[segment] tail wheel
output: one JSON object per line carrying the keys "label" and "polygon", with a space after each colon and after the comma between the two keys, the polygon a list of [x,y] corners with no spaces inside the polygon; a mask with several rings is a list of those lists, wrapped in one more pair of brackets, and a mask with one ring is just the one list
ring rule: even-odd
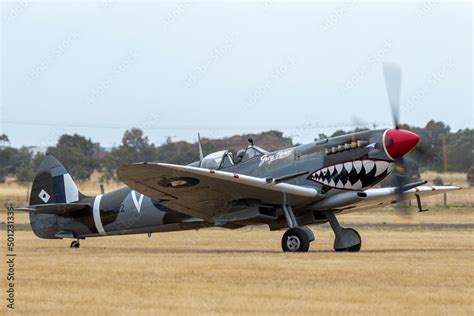
{"label": "tail wheel", "polygon": [[303,229],[299,228],[291,228],[285,232],[282,238],[282,250],[285,252],[306,252],[309,250],[310,240],[307,233]]}
{"label": "tail wheel", "polygon": [[72,241],[70,245],[70,248],[79,248],[80,246],[80,242],[77,240],[73,241]]}

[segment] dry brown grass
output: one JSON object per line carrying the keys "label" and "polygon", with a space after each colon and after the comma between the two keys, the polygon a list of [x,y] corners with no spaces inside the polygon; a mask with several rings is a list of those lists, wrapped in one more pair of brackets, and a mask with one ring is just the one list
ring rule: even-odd
{"label": "dry brown grass", "polygon": [[0,184],[0,207],[3,207],[7,205],[24,206],[28,200],[29,196],[30,187],[27,185],[21,185],[14,182],[4,183]]}
{"label": "dry brown grass", "polygon": [[[213,314],[291,314],[295,313],[329,315],[474,315],[474,242],[472,230],[377,230],[359,229],[363,239],[363,251],[356,254],[334,253],[332,249],[333,237],[331,230],[313,227],[317,239],[312,245],[312,252],[305,254],[285,254],[280,252],[280,240],[282,233],[256,229],[229,231],[214,229],[198,231],[157,234],[150,239],[143,235],[89,239],[83,241],[81,249],[68,249],[69,241],[41,240],[28,231],[17,231],[16,250],[17,254],[16,279],[17,296],[16,312],[24,315],[77,314]],[[397,216],[396,209],[390,207],[340,216],[341,223],[474,223],[473,207],[454,207],[446,208],[430,205],[431,212],[417,213],[410,219]],[[27,188],[14,184],[0,185],[0,201],[5,202],[5,198],[26,200]],[[92,195],[99,193],[97,180],[78,185],[84,193]],[[17,213],[15,223],[28,223],[28,213]],[[471,187],[464,196],[466,203],[472,206],[474,193]],[[449,197],[449,203],[463,199],[454,191]],[[428,204],[442,204],[442,196],[433,198]],[[0,274],[5,275],[5,264],[0,264]],[[113,183],[105,189],[109,191],[119,186]],[[0,211],[0,222],[5,221],[5,212]],[[3,254],[5,244],[1,243],[0,248]]]}
{"label": "dry brown grass", "polygon": [[[474,207],[474,187],[463,187],[463,190],[455,191],[447,193],[447,204],[450,206],[461,206]],[[438,195],[422,198],[423,205],[443,205],[444,198],[443,194]],[[415,201],[412,202],[415,204]]]}
{"label": "dry brown grass", "polygon": [[451,172],[445,173],[440,173],[432,171],[426,171],[422,173],[421,178],[424,180],[431,182],[436,178],[440,178],[444,181],[444,185],[451,185],[460,186],[465,188],[469,186],[467,182],[467,175],[464,173]]}
{"label": "dry brown grass", "polygon": [[[83,194],[93,196],[99,194],[100,194],[100,183],[103,183],[99,181],[101,174],[95,171],[92,175],[90,180],[86,182],[83,182],[77,183],[77,185],[79,189]],[[107,182],[109,183],[104,183],[104,188],[106,192],[114,190],[124,186],[125,185],[120,182]]]}
{"label": "dry brown grass", "polygon": [[[430,171],[423,173],[421,178],[429,182],[429,185],[433,185],[433,180],[438,177],[444,180],[444,185],[450,185],[459,186],[463,188],[462,190],[448,193],[448,205],[461,206],[465,206],[474,207],[474,187],[469,187],[467,180],[466,174],[462,173],[438,173]],[[443,195],[438,195],[422,199],[426,205],[442,205],[444,199]]]}
{"label": "dry brown grass", "polygon": [[[0,184],[0,207],[8,205],[21,206],[25,206],[28,204],[29,194],[31,188],[31,184],[22,184],[15,182],[9,182]],[[100,182],[94,177],[91,181],[83,182],[78,182],[77,185],[79,189],[83,194],[93,196],[100,194]],[[108,192],[124,186],[122,183],[111,182],[109,183],[105,183],[104,186],[105,191]]]}
{"label": "dry brown grass", "polygon": [[280,252],[280,232],[270,232],[258,229],[251,231],[228,231],[212,229],[199,231],[158,234],[149,239],[144,236],[130,236],[90,239],[83,241],[81,249],[69,249],[67,241],[37,239],[31,232],[17,232],[16,248],[17,254],[17,291],[16,312],[24,315],[87,314],[222,314],[291,314],[295,313],[329,315],[472,315],[474,310],[474,266],[473,235],[471,230],[429,231],[404,232],[385,230],[360,230],[363,240],[363,250],[359,253],[333,253],[332,248],[333,236],[330,230],[315,229],[317,239],[312,245],[312,252],[304,254],[285,254]]}

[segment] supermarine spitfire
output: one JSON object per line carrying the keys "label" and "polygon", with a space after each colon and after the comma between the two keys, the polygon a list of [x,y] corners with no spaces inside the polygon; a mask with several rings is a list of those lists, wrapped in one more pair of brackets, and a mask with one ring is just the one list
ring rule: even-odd
{"label": "supermarine spitfire", "polygon": [[[315,238],[308,225],[330,223],[335,235],[334,251],[360,251],[362,240],[355,229],[341,227],[336,216],[346,213],[375,208],[405,200],[416,198],[420,210],[422,197],[460,189],[452,186],[424,186],[425,182],[408,183],[403,173],[404,165],[403,157],[415,148],[420,139],[418,135],[398,128],[401,75],[400,68],[394,64],[384,64],[385,81],[395,124],[393,129],[370,130],[322,140],[270,153],[254,145],[253,141],[234,156],[231,151],[221,151],[204,156],[199,145],[201,160],[186,166],[170,164],[145,162],[121,166],[117,173],[118,177],[127,187],[92,197],[81,194],[74,182],[61,163],[51,156],[47,156],[42,163],[34,180],[30,197],[30,206],[19,210],[29,211],[32,230],[40,238],[57,239],[72,238],[71,247],[78,248],[80,239],[114,235],[143,234],[215,227],[236,229],[251,225],[267,224],[271,231],[286,229],[281,241],[282,251],[295,252],[306,252]],[[373,188],[381,181],[392,173],[397,176],[398,186],[391,188]]]}

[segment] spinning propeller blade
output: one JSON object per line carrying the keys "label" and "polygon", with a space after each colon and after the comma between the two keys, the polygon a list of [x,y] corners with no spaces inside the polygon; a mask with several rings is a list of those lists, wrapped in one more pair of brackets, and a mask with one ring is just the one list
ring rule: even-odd
{"label": "spinning propeller blade", "polygon": [[[403,194],[408,188],[410,182],[407,173],[407,164],[403,156],[410,150],[406,150],[414,147],[419,140],[418,136],[407,131],[399,130],[400,120],[400,105],[401,87],[402,73],[401,68],[398,64],[392,63],[383,63],[383,71],[388,99],[390,104],[395,130],[392,130],[394,139],[392,141],[397,137],[399,143],[394,151],[395,153],[394,157],[396,166],[394,173],[397,187],[396,192],[398,196],[396,200],[400,203],[404,203]],[[409,217],[412,214],[406,204],[402,204],[401,210],[399,214],[405,217]]]}
{"label": "spinning propeller blade", "polygon": [[400,106],[401,84],[401,77],[402,75],[400,66],[394,63],[383,63],[383,70],[385,81],[386,88],[389,101],[391,108],[394,125],[396,129],[399,129],[400,115]]}
{"label": "spinning propeller blade", "polygon": [[396,159],[395,164],[396,164],[394,172],[397,188],[396,192],[397,194],[397,203],[402,206],[399,214],[405,217],[411,217],[412,214],[409,209],[407,203],[403,199],[403,192],[405,191],[405,187],[409,182],[407,174],[407,167],[404,159],[405,158],[401,157]]}

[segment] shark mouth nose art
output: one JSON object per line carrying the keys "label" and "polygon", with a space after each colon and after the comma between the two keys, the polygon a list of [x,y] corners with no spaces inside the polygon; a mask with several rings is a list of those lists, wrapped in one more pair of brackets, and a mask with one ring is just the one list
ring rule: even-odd
{"label": "shark mouth nose art", "polygon": [[319,169],[308,176],[308,180],[314,181],[326,186],[333,188],[349,190],[359,190],[365,187],[372,185],[380,179],[391,173],[396,165],[392,162],[383,160],[375,160],[365,159],[363,160],[358,160],[341,163]]}

